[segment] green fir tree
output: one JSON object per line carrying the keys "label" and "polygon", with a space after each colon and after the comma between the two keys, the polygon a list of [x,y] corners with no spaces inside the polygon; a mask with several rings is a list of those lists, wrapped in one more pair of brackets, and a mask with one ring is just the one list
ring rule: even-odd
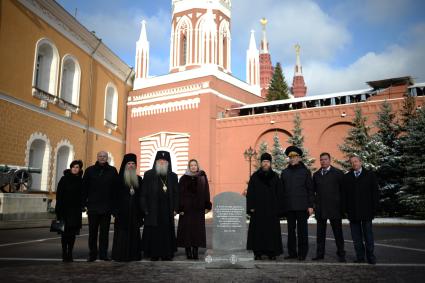
{"label": "green fir tree", "polygon": [[299,114],[297,113],[295,116],[293,123],[294,123],[293,134],[293,136],[288,139],[288,143],[292,145],[296,146],[302,150],[303,152],[302,161],[311,171],[315,171],[315,169],[313,166],[315,159],[310,157],[309,155],[309,151],[305,148],[304,147],[304,137],[302,132],[302,128],[301,124],[302,122]]}
{"label": "green fir tree", "polygon": [[380,190],[380,202],[379,209],[380,214],[392,217],[401,214],[401,208],[399,201],[398,193],[402,185],[403,170],[400,165],[401,159],[400,141],[399,137],[400,131],[400,127],[396,121],[396,116],[392,109],[391,105],[385,100],[377,114],[377,120],[375,121],[375,125],[378,129],[377,133],[372,136],[372,142],[378,147],[377,158],[377,168],[376,172],[378,179]]}
{"label": "green fir tree", "polygon": [[344,140],[344,144],[340,145],[339,147],[342,153],[344,154],[345,160],[336,160],[336,163],[340,165],[343,169],[348,170],[352,167],[351,166],[348,161],[349,157],[355,155],[360,157],[363,161],[363,166],[367,169],[371,170],[376,171],[377,158],[378,149],[380,145],[376,143],[376,141],[371,138],[370,133],[370,126],[366,126],[366,118],[362,114],[361,108],[357,107],[355,110],[355,116],[352,122],[353,126],[348,132],[347,136]]}
{"label": "green fir tree", "polygon": [[285,155],[277,133],[273,136],[273,147],[271,153],[273,161],[272,162],[272,169],[277,173],[280,175],[281,171],[287,166],[287,160]]}
{"label": "green fir tree", "polygon": [[421,218],[425,218],[425,145],[425,107],[423,107],[417,111],[413,118],[407,122],[406,127],[405,137],[402,141],[402,145],[403,151],[402,158],[404,162],[404,174],[403,185],[400,191],[400,201],[410,215],[414,215]]}
{"label": "green fir tree", "polygon": [[279,62],[277,62],[271,81],[270,85],[266,99],[269,101],[280,100],[289,98],[289,89],[284,76],[281,66]]}
{"label": "green fir tree", "polygon": [[259,146],[259,148],[256,157],[256,161],[254,165],[254,167],[257,171],[261,166],[261,155],[264,153],[268,152],[268,146],[267,142],[263,141],[262,141]]}

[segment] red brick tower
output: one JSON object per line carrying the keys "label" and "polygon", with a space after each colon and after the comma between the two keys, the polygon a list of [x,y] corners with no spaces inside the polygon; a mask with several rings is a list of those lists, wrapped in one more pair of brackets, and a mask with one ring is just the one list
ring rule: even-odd
{"label": "red brick tower", "polygon": [[299,97],[303,97],[306,96],[307,87],[306,87],[303,76],[302,71],[302,67],[300,61],[300,45],[296,43],[295,47],[296,53],[296,62],[295,69],[291,91],[295,98]]}
{"label": "red brick tower", "polygon": [[272,65],[271,58],[269,51],[269,45],[266,34],[266,29],[267,19],[263,18],[260,21],[262,25],[262,38],[260,46],[260,53],[259,57],[260,69],[260,79],[261,97],[266,98],[271,80],[273,75],[274,70]]}

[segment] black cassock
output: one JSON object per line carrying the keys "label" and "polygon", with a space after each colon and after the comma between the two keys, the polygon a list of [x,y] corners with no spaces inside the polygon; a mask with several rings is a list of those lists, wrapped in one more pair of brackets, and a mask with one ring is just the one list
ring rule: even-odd
{"label": "black cassock", "polygon": [[142,211],[140,205],[140,194],[142,187],[142,178],[138,176],[139,182],[139,188],[134,188],[134,194],[131,193],[131,189],[127,186],[123,184],[115,189],[114,200],[114,206],[113,211],[115,218],[113,243],[112,252],[112,259],[116,261],[124,261],[141,260],[141,241],[140,228],[143,224],[142,219]]}
{"label": "black cassock", "polygon": [[[260,255],[277,256],[283,253],[282,238],[281,239],[280,218],[283,210],[282,205],[282,191],[279,178],[275,172],[271,170],[266,173],[262,169],[258,169],[251,177],[248,185],[247,196],[247,212],[250,216],[250,221],[248,230],[247,249],[253,250],[256,255]],[[254,208],[254,212],[250,211]]]}
{"label": "black cassock", "polygon": [[[141,202],[145,215],[145,225],[143,230],[142,243],[142,248],[145,258],[156,258],[169,259],[173,258],[175,252],[177,252],[174,219],[174,213],[178,208],[178,186],[177,175],[169,170],[167,177],[159,177],[153,169],[146,172],[144,176],[143,187],[141,198]],[[165,184],[166,190],[163,189]]]}

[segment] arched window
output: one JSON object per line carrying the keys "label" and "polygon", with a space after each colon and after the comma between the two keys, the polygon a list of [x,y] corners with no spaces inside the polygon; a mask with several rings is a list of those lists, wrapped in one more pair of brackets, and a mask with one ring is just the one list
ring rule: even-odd
{"label": "arched window", "polygon": [[219,33],[219,64],[226,70],[230,71],[230,52],[231,46],[230,29],[228,21],[223,20],[220,24]]}
{"label": "arched window", "polygon": [[32,183],[31,190],[42,191],[47,191],[48,187],[48,182],[50,159],[50,143],[47,137],[40,133],[33,133],[27,142],[26,162],[27,166],[37,168],[42,170],[41,174],[32,173]]}
{"label": "arched window", "polygon": [[181,54],[180,65],[186,65],[187,63],[187,36],[186,34],[182,34],[181,37]]}
{"label": "arched window", "polygon": [[107,152],[108,154],[108,164],[112,166],[116,165],[115,164],[114,158],[112,154],[113,153]]}
{"label": "arched window", "polygon": [[105,93],[105,111],[104,115],[105,119],[105,125],[110,124],[117,125],[118,100],[118,93],[116,87],[111,83],[109,83],[106,88]]}
{"label": "arched window", "polygon": [[174,37],[173,41],[174,45],[172,54],[174,54],[173,59],[173,66],[182,66],[192,63],[192,25],[191,20],[186,16],[184,16],[177,22],[174,34],[172,36]]}
{"label": "arched window", "polygon": [[58,143],[58,144],[55,151],[55,157],[53,182],[51,183],[53,184],[52,191],[56,191],[58,183],[63,175],[64,170],[68,169],[70,164],[72,161],[74,157],[74,150],[72,144],[67,140],[63,140]]}
{"label": "arched window", "polygon": [[59,55],[57,49],[53,43],[47,39],[42,39],[37,42],[36,48],[34,68],[33,81],[33,86],[38,89],[48,93],[52,95],[56,96],[57,83],[59,62]]}
{"label": "arched window", "polygon": [[77,60],[71,55],[67,55],[63,57],[62,62],[61,86],[60,89],[60,97],[67,102],[78,106],[79,102],[80,82],[81,70]]}

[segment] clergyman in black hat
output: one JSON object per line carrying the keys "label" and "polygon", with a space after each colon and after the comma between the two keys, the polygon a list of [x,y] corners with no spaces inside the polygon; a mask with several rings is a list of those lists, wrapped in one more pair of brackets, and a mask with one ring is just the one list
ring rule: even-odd
{"label": "clergyman in black hat", "polygon": [[253,173],[249,181],[246,198],[247,200],[247,212],[250,216],[250,220],[248,232],[247,249],[254,251],[255,260],[260,260],[263,256],[267,256],[270,260],[275,260],[277,256],[283,253],[283,250],[279,217],[282,213],[282,207],[280,204],[282,200],[282,190],[278,174],[272,170],[271,166],[272,160],[272,156],[268,153],[263,153],[261,157],[261,166],[257,171]]}
{"label": "clergyman in black hat", "polygon": [[172,260],[174,254],[177,250],[174,223],[174,217],[178,210],[178,178],[176,174],[172,172],[172,167],[170,153],[166,151],[158,151],[152,169],[145,172],[143,182],[143,187],[141,195],[141,203],[144,214],[144,227],[142,239],[142,249],[145,257],[155,261],[159,259],[164,260]]}
{"label": "clergyman in black hat", "polygon": [[115,189],[114,193],[113,208],[112,212],[115,218],[114,225],[114,234],[112,252],[112,259],[116,261],[137,261],[141,259],[141,241],[140,228],[142,224],[142,212],[140,202],[140,193],[142,189],[142,178],[137,175],[137,157],[134,153],[129,153],[124,156],[119,172],[119,182]]}
{"label": "clergyman in black hat", "polygon": [[284,257],[287,259],[298,258],[298,260],[305,260],[308,252],[308,228],[307,221],[309,217],[313,212],[313,199],[314,201],[313,184],[311,174],[309,170],[301,160],[302,155],[303,153],[301,149],[295,146],[290,146],[285,150],[285,154],[289,157],[289,166],[281,172],[281,180],[283,187],[283,205],[286,211],[288,230],[288,240],[287,244],[288,248],[288,256]]}

